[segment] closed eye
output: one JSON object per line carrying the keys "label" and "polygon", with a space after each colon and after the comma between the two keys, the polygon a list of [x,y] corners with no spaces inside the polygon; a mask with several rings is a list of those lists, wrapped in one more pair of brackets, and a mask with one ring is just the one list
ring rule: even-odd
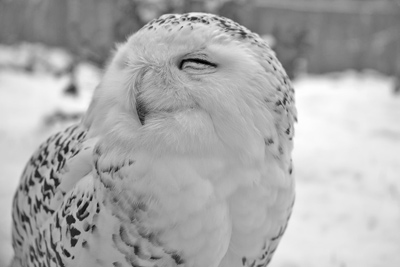
{"label": "closed eye", "polygon": [[188,58],[182,60],[179,65],[179,69],[183,70],[186,69],[200,70],[204,70],[217,67],[217,64],[210,62],[204,59],[198,58]]}

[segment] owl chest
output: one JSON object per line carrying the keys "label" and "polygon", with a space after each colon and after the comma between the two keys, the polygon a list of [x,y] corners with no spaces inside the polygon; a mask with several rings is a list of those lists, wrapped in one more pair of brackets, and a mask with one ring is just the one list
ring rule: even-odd
{"label": "owl chest", "polygon": [[[250,224],[257,226],[257,223],[262,223],[268,209],[282,208],[288,204],[284,201],[291,193],[291,184],[283,185],[276,180],[285,180],[280,171],[253,167],[248,167],[235,163],[229,162],[224,158],[195,158],[169,157],[171,158],[151,159],[147,167],[132,168],[129,172],[127,183],[123,183],[119,191],[134,203],[143,203],[142,206],[146,206],[148,211],[155,216],[164,218],[173,224],[175,220],[181,219],[206,210],[217,203],[223,203],[227,208],[233,223],[243,224],[245,228]],[[146,164],[140,164],[140,159],[137,165],[146,166]]]}
{"label": "owl chest", "polygon": [[[158,159],[152,159],[146,162],[144,158],[137,157],[137,168],[132,167],[121,187],[113,187],[118,193],[113,196],[109,203],[113,205],[112,212],[116,217],[121,218],[122,223],[129,233],[137,232],[136,239],[142,240],[146,246],[154,246],[154,244],[164,244],[164,251],[177,254],[180,258],[185,259],[185,266],[217,266],[225,254],[229,244],[231,229],[228,204],[226,200],[226,192],[222,193],[214,180],[224,174],[224,163],[216,159],[195,159],[174,157]],[[117,201],[112,202],[115,196]]]}
{"label": "owl chest", "polygon": [[[149,232],[157,244],[165,244],[168,251],[176,251],[190,263],[201,266],[215,266],[226,254],[230,246],[242,247],[246,251],[254,246],[261,247],[260,243],[265,239],[265,235],[273,235],[275,230],[278,226],[274,216],[268,216],[275,212],[279,213],[278,202],[281,197],[288,194],[281,194],[279,188],[268,181],[261,169],[244,167],[227,161],[226,158],[211,157],[203,158],[177,157],[153,158],[142,155],[136,157],[132,165],[119,169],[117,174],[108,179],[120,181],[113,183],[110,199],[111,211],[124,225],[131,233],[141,229],[147,236]],[[136,238],[142,239],[146,235],[138,233]],[[104,175],[99,179],[107,179]]]}

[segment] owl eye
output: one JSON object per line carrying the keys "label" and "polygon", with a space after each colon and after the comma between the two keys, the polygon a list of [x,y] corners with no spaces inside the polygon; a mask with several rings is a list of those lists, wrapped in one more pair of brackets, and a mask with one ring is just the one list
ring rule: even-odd
{"label": "owl eye", "polygon": [[217,66],[217,64],[210,62],[204,59],[198,58],[188,58],[182,60],[179,65],[179,69],[184,70],[197,70],[199,71],[204,70],[208,70],[215,69]]}

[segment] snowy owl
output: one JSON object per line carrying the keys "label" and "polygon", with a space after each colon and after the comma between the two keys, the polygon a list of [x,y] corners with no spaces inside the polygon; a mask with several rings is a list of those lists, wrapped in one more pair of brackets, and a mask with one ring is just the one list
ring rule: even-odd
{"label": "snowy owl", "polygon": [[267,266],[286,228],[294,202],[294,185],[291,155],[296,114],[293,87],[281,65],[267,44],[256,34],[228,19],[200,12],[181,15],[164,15],[150,22],[117,48],[95,93],[87,112],[80,123],[52,136],[44,142],[30,159],[24,171],[13,202],[13,246],[15,254],[11,266],[66,266],[202,267]]}

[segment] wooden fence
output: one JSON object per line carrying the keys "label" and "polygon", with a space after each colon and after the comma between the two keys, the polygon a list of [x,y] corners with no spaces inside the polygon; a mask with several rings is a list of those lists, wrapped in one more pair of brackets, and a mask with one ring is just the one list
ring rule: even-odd
{"label": "wooden fence", "polygon": [[294,27],[309,30],[311,49],[307,56],[308,62],[308,71],[315,73],[332,72],[350,68],[360,70],[367,68],[374,69],[387,74],[400,74],[400,5],[397,6],[390,2],[382,1],[358,1],[354,2],[344,1],[278,1],[274,2],[258,1],[251,8],[243,9],[243,23],[253,30],[261,34],[273,32],[274,28],[280,28],[284,30],[289,30]]}
{"label": "wooden fence", "polygon": [[[317,73],[339,71],[350,68],[360,70],[367,68],[374,69],[386,74],[400,73],[400,7],[388,1],[311,1],[299,0],[263,1],[249,0],[247,4],[234,4],[231,9],[221,9],[222,14],[233,18],[253,30],[261,34],[271,34],[277,29],[284,32],[295,28],[308,30],[311,47],[307,55],[308,67],[308,72]],[[145,22],[129,15],[127,8],[128,0],[0,0],[0,43],[12,44],[20,41],[43,42],[50,45],[63,46],[78,53],[89,54],[100,59],[105,57],[115,41],[120,39],[125,35],[138,29]]]}

